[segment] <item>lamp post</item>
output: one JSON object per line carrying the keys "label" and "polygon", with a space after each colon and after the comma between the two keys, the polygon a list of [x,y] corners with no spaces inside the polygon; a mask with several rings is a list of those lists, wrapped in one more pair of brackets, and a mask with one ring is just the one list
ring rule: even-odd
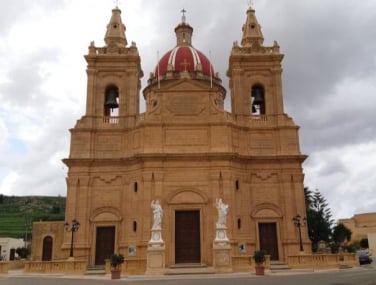
{"label": "lamp post", "polygon": [[69,232],[71,232],[71,241],[70,250],[70,254],[69,256],[73,258],[73,250],[74,238],[74,234],[77,230],[78,231],[80,224],[75,218],[74,220],[73,218],[71,226],[68,222],[65,222],[64,226],[66,231]]}
{"label": "lamp post", "polygon": [[307,221],[306,217],[305,216],[302,220],[301,217],[298,213],[292,220],[295,226],[298,228],[299,232],[299,233],[300,251],[302,252],[304,251],[303,246],[301,231],[301,227],[305,225]]}

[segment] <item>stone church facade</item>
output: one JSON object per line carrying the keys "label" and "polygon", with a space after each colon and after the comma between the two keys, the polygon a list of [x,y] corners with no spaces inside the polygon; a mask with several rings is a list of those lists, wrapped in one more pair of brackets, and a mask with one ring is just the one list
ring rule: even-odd
{"label": "stone church facade", "polygon": [[[231,113],[223,109],[226,90],[208,57],[194,47],[192,40],[193,29],[187,22],[184,15],[175,29],[177,45],[160,58],[143,91],[147,110],[141,114],[139,99],[143,74],[140,56],[135,43],[128,44],[120,9],[114,8],[105,35],[105,46],[97,47],[92,42],[85,58],[87,62],[87,89],[86,112],[71,130],[70,156],[63,162],[68,166],[67,185],[66,221],[78,220],[81,226],[74,234],[74,258],[85,260],[89,266],[102,266],[112,253],[121,253],[125,256],[127,274],[162,274],[179,266],[212,268],[215,272],[250,271],[249,260],[255,249],[264,249],[273,261],[285,261],[289,255],[299,254],[299,232],[291,219],[298,214],[305,215],[302,164],[306,157],[300,153],[298,127],[283,109],[281,53],[277,42],[272,46],[263,46],[263,36],[253,8],[249,8],[246,14],[241,43],[234,42],[230,55],[227,75],[230,81]],[[33,260],[60,260],[68,257],[71,244],[71,233],[64,230],[64,222],[50,223],[34,223],[32,253]],[[306,227],[302,227],[302,240],[306,253],[311,250]],[[157,202],[161,209],[158,224],[151,208]],[[217,206],[221,203],[227,208],[223,216]]]}

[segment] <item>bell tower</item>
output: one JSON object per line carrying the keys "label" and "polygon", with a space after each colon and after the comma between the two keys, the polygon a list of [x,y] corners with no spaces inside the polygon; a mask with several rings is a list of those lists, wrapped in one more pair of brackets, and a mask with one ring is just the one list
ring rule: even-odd
{"label": "bell tower", "polygon": [[127,47],[127,41],[125,33],[126,28],[121,19],[121,10],[116,7],[112,10],[112,14],[104,39],[105,43],[105,47],[96,47],[93,41],[89,47],[89,52],[85,57],[88,64],[87,69],[88,80],[87,83],[87,95],[86,114],[79,123],[89,124],[98,128],[100,128],[108,124],[117,125],[128,128],[135,126],[135,119],[139,112],[139,107],[140,79],[143,75],[140,64],[140,58],[136,45],[133,41],[130,47]]}
{"label": "bell tower", "polygon": [[[98,48],[92,41],[85,56],[87,63],[87,86],[86,109],[85,113],[77,122],[74,128],[70,130],[71,134],[71,141],[69,158],[63,160],[68,167],[67,187],[66,220],[77,219],[80,223],[80,229],[77,233],[77,246],[83,256],[91,255],[92,260],[97,260],[96,251],[108,258],[115,250],[114,245],[115,235],[120,235],[119,225],[121,218],[120,211],[117,202],[121,201],[119,175],[113,174],[119,172],[119,162],[126,155],[124,150],[129,139],[131,130],[136,126],[139,110],[140,79],[143,75],[138,50],[134,41],[127,47],[126,28],[121,19],[121,10],[116,7],[112,10],[112,14],[104,38],[105,45]],[[99,241],[102,235],[109,235],[111,241],[107,248],[101,249]],[[99,243],[90,246],[89,241],[96,232]],[[63,248],[67,248],[70,241],[69,235],[64,235]],[[103,215],[112,219],[108,227],[101,227],[106,220]],[[106,166],[109,170],[104,172],[93,170],[94,166],[104,169]],[[102,215],[101,210],[107,212]]]}
{"label": "bell tower", "polygon": [[267,47],[263,45],[264,38],[259,24],[255,15],[255,10],[250,7],[247,11],[247,16],[246,21],[242,28],[243,34],[240,47],[238,42],[234,42],[229,61],[229,67],[227,74],[230,79],[230,87],[232,98],[232,112],[236,117],[238,123],[243,124],[247,124],[248,120],[254,118],[261,119],[267,116],[275,118],[283,114],[282,88],[281,77],[282,72],[281,63],[283,56],[280,52],[278,43],[275,41],[273,46]]}
{"label": "bell tower", "polygon": [[[271,260],[282,260],[298,248],[298,234],[291,224],[291,219],[298,213],[305,213],[302,164],[306,157],[300,150],[298,132],[299,128],[289,116],[284,113],[282,89],[282,68],[281,63],[283,58],[277,41],[271,46],[264,46],[264,38],[253,8],[248,7],[246,20],[242,28],[242,38],[240,44],[234,42],[229,59],[229,64],[227,75],[230,80],[230,85],[233,121],[241,130],[239,136],[243,137],[243,145],[239,144],[238,152],[249,160],[244,162],[245,168],[250,170],[246,175],[252,197],[249,201],[253,225],[253,232],[258,232],[254,237],[259,248],[271,254]],[[259,209],[263,208],[265,213],[274,207],[275,214],[269,213],[267,224]],[[307,250],[309,243],[308,235],[305,227],[303,234],[303,239]],[[284,227],[283,233],[277,234],[278,227]],[[267,238],[271,244],[264,243]],[[239,212],[239,216],[248,214]],[[236,142],[236,131],[234,137]]]}

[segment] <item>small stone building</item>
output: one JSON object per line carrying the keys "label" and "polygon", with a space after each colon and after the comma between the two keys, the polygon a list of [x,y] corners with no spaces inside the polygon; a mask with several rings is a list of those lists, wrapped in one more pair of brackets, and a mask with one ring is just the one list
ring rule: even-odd
{"label": "small stone building", "polygon": [[[251,7],[247,10],[241,41],[234,43],[230,51],[227,75],[230,81],[231,113],[223,109],[226,93],[215,67],[206,55],[195,48],[192,39],[193,29],[183,13],[182,21],[175,28],[176,44],[160,58],[151,72],[143,93],[146,103],[146,112],[140,113],[140,97],[142,72],[141,59],[135,42],[128,45],[120,9],[114,8],[108,25],[103,48],[91,43],[87,56],[87,90],[86,111],[71,131],[70,156],[63,161],[69,168],[67,182],[66,222],[78,219],[80,226],[74,237],[74,257],[87,260],[88,265],[102,266],[112,253],[122,253],[126,257],[127,274],[162,274],[177,267],[210,268],[217,272],[249,271],[249,257],[258,249],[266,251],[272,261],[285,261],[288,255],[297,254],[300,250],[299,231],[291,219],[298,214],[304,216],[305,207],[302,164],[306,157],[300,153],[298,127],[284,111],[282,88],[282,55],[277,41],[271,46],[264,46],[262,30]],[[43,256],[59,259],[68,258],[71,244],[71,233],[64,230],[64,223],[34,223],[32,260],[41,260]],[[162,209],[160,223],[156,225],[150,205],[158,202]],[[306,252],[311,250],[306,228],[302,226],[302,243]],[[221,218],[217,205],[221,201],[226,210]]]}
{"label": "small stone building", "polygon": [[17,248],[21,248],[25,246],[25,241],[22,239],[0,237],[0,261],[6,261],[13,260],[18,257],[17,253],[16,252]]}
{"label": "small stone building", "polygon": [[352,234],[352,238],[350,238],[354,241],[358,241],[364,238],[367,238],[368,233],[376,233],[376,213],[364,213],[360,214],[355,214],[353,217],[345,219],[339,219],[337,223],[341,223],[351,230]]}

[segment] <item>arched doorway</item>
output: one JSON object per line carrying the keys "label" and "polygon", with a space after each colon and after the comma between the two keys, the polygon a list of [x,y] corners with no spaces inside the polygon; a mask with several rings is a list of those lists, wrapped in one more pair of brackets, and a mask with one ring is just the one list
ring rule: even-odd
{"label": "arched doorway", "polygon": [[252,218],[256,220],[256,224],[258,235],[258,247],[269,255],[271,261],[276,261],[281,259],[281,251],[280,253],[281,246],[280,242],[279,225],[282,219],[282,212],[279,207],[274,204],[270,203],[264,203],[260,204],[254,208],[251,214]]}
{"label": "arched doorway", "polygon": [[169,262],[176,264],[201,264],[202,260],[207,260],[208,256],[207,249],[210,247],[211,243],[204,239],[205,235],[205,210],[208,203],[208,198],[201,192],[196,189],[178,189],[176,192],[171,194],[168,198],[169,212],[171,213],[172,221],[172,226],[173,232],[171,233],[172,241],[172,245],[169,250]]}
{"label": "arched doorway", "polygon": [[52,258],[53,240],[51,236],[46,236],[43,240],[43,248],[42,257],[42,261],[51,261],[52,259]]}

